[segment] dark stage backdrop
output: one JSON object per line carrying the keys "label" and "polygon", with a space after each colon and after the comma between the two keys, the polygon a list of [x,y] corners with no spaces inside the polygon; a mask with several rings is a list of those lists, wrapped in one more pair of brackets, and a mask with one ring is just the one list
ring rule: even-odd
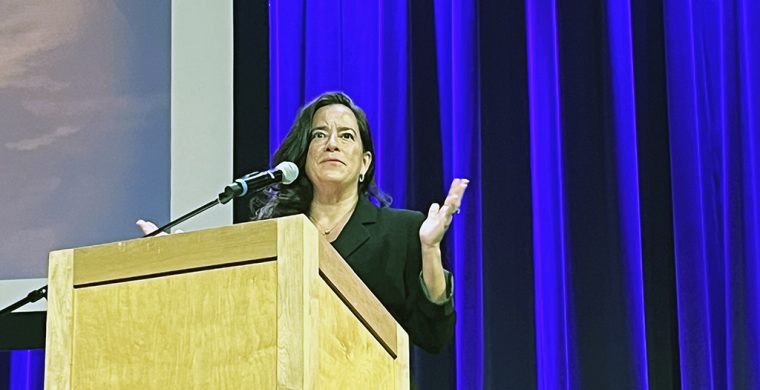
{"label": "dark stage backdrop", "polygon": [[[378,183],[395,197],[394,206],[425,211],[431,202],[442,200],[451,177],[468,176],[473,182],[448,237],[446,255],[455,276],[455,298],[458,320],[455,344],[440,356],[413,351],[413,376],[421,388],[757,388],[760,332],[760,205],[760,128],[757,122],[760,36],[760,6],[749,0],[710,2],[671,0],[559,2],[550,0],[502,1],[342,1],[280,0],[267,5],[236,1],[236,137],[248,140],[235,146],[239,174],[263,165],[291,125],[298,107],[325,90],[344,90],[367,112],[377,145]],[[245,209],[238,204],[237,221],[245,220]]]}

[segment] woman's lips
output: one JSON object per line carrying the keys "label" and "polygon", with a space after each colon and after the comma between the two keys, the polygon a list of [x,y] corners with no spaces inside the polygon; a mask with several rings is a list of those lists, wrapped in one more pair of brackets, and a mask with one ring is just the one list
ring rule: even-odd
{"label": "woman's lips", "polygon": [[342,161],[337,159],[325,159],[327,160],[323,160],[322,163],[336,163],[345,165],[346,164]]}

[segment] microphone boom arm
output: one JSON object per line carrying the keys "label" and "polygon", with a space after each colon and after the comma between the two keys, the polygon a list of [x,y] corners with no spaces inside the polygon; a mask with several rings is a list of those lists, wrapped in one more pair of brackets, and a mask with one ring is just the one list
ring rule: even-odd
{"label": "microphone boom arm", "polygon": [[[225,188],[223,192],[218,194],[217,198],[190,212],[158,228],[154,231],[143,236],[143,238],[156,236],[162,232],[169,233],[171,228],[219,204],[225,204],[235,197],[244,196],[248,191],[248,187],[261,187],[276,183],[281,181],[285,184],[289,184],[297,178],[298,174],[298,169],[296,165],[290,162],[282,162],[274,169],[263,172],[256,172],[237,180]],[[27,296],[5,308],[0,311],[0,317],[7,315],[19,308],[29,303],[35,302],[42,298],[47,298],[47,294],[48,286],[47,285],[30,292]],[[282,174],[284,170],[287,174]]]}

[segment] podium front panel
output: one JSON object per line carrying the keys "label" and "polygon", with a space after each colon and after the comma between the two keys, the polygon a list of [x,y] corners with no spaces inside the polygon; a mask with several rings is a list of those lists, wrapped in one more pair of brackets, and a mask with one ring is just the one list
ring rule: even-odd
{"label": "podium front panel", "polygon": [[377,299],[303,215],[299,215],[208,230],[50,252],[46,368],[46,388],[210,388],[291,389],[340,388],[407,389],[409,384],[407,335]]}
{"label": "podium front panel", "polygon": [[78,363],[72,370],[72,387],[84,389],[107,388],[235,388],[268,389],[276,386],[276,261],[232,267],[74,289],[73,360]]}

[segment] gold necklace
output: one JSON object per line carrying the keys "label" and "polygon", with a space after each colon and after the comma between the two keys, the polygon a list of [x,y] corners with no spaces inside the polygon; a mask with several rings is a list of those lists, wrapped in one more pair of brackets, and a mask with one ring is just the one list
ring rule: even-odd
{"label": "gold necklace", "polygon": [[344,214],[333,226],[328,229],[324,229],[324,227],[314,219],[310,216],[309,217],[309,218],[317,227],[324,236],[328,236],[332,231],[346,219],[346,217],[350,215],[354,210],[356,206],[355,204],[354,207],[350,208],[347,213]]}

